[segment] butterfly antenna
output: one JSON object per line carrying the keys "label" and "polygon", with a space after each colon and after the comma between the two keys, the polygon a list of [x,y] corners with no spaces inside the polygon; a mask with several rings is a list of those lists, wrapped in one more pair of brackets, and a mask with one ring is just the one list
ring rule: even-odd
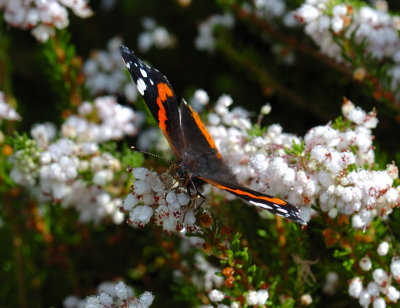
{"label": "butterfly antenna", "polygon": [[157,155],[153,153],[148,152],[137,148],[134,146],[132,146],[130,147],[132,151],[136,151],[146,155],[154,157],[160,159],[164,160],[174,165],[176,164],[176,163],[164,157]]}

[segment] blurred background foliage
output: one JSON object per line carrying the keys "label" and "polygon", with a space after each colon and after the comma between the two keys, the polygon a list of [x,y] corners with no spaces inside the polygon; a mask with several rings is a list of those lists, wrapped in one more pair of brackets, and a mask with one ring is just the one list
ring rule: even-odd
{"label": "blurred background foliage", "polygon": [[[280,26],[279,21],[271,25],[266,22],[257,23],[241,14],[237,7],[241,1],[224,0],[214,1],[195,0],[188,6],[185,1],[167,0],[149,0],[145,1],[121,0],[117,1],[91,1],[90,5],[95,13],[93,17],[84,20],[70,14],[70,25],[63,35],[76,48],[69,53],[87,59],[93,49],[103,49],[111,38],[117,35],[123,38],[124,44],[134,50],[138,50],[137,39],[143,29],[141,22],[144,16],[152,17],[176,37],[176,46],[166,49],[151,48],[146,54],[136,51],[140,57],[146,59],[168,77],[178,96],[189,97],[197,87],[205,89],[213,102],[223,93],[231,95],[235,104],[253,112],[255,122],[261,106],[268,102],[272,105],[272,113],[263,119],[263,126],[279,122],[286,131],[302,136],[309,128],[331,121],[340,114],[342,99],[346,97],[365,110],[378,109],[379,125],[375,131],[378,161],[382,166],[394,159],[400,165],[399,136],[399,116],[388,105],[373,99],[369,89],[355,81],[350,72],[318,52],[311,40],[304,35],[302,29],[289,30]],[[138,290],[152,290],[156,295],[155,307],[186,307],[199,305],[203,299],[190,284],[171,283],[177,259],[188,260],[188,268],[193,263],[193,256],[176,255],[175,247],[180,242],[177,236],[168,236],[152,225],[137,231],[125,225],[100,225],[70,224],[78,219],[75,211],[48,204],[37,207],[28,195],[21,194],[20,187],[2,186],[9,191],[7,196],[18,196],[4,208],[3,219],[16,222],[12,224],[5,223],[0,229],[0,254],[1,270],[0,307],[59,307],[67,294],[75,294],[83,297],[94,292],[94,287],[102,281],[122,277]],[[65,101],[69,101],[68,92],[59,88],[67,87],[57,75],[62,74],[45,51],[51,48],[51,42],[39,45],[29,32],[15,29],[0,21],[1,90],[13,92],[18,105],[18,111],[24,120],[7,130],[10,134],[15,130],[21,133],[28,132],[34,123],[48,121],[60,124]],[[254,211],[240,210],[242,203],[238,202],[228,209],[232,230],[245,234],[246,244],[258,252],[256,258],[269,258],[269,252],[275,257],[279,246],[279,233],[265,221],[260,221]],[[216,48],[213,53],[197,50],[194,45],[198,25],[210,15],[229,11],[235,15],[236,23],[232,32],[219,28]],[[288,228],[286,235],[296,237],[288,251],[302,251],[299,241],[311,241],[315,252],[324,249],[324,239],[321,233],[305,234],[297,240],[297,226],[293,226],[294,231]],[[326,298],[322,295],[314,299],[321,307],[348,307],[353,304],[338,298]],[[285,64],[280,55],[288,52],[295,52],[295,61],[289,65]],[[392,0],[387,2],[393,13],[400,8],[398,0]],[[280,53],[271,53],[271,44],[282,45]],[[272,276],[279,277],[279,267],[275,267],[271,258]],[[288,7],[297,8],[302,1],[287,1]],[[281,277],[286,284],[294,283],[289,277]],[[89,94],[82,90],[82,98],[90,98]],[[321,231],[323,227],[316,224],[313,228]],[[309,251],[310,258],[320,254]]]}

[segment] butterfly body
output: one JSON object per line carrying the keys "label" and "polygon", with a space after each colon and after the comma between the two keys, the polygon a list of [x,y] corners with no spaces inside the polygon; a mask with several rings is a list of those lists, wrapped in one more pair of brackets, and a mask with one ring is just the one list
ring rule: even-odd
{"label": "butterfly body", "polygon": [[298,208],[282,199],[255,191],[240,185],[229,167],[224,161],[213,140],[197,113],[182,99],[182,104],[178,104],[175,93],[168,79],[157,70],[146,65],[130,50],[126,46],[121,46],[121,54],[131,75],[153,116],[156,120],[162,132],[179,160],[177,164],[177,173],[180,178],[189,179],[186,184],[189,191],[193,188],[197,191],[197,186],[208,183],[229,192],[257,207],[269,210],[273,213],[302,224],[306,224],[299,216]]}

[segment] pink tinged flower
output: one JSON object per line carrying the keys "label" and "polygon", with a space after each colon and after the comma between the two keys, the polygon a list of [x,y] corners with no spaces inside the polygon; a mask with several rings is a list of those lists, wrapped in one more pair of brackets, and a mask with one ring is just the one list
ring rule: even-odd
{"label": "pink tinged flower", "polygon": [[225,294],[222,292],[216,289],[214,289],[210,291],[208,295],[209,299],[213,302],[220,302],[225,298]]}
{"label": "pink tinged flower", "polygon": [[359,264],[362,270],[367,271],[369,271],[371,268],[372,267],[372,263],[369,257],[367,256],[363,257],[359,262]]}
{"label": "pink tinged flower", "polygon": [[349,294],[350,296],[355,298],[359,298],[361,293],[363,289],[363,287],[361,279],[359,277],[355,277],[350,281],[349,288]]}
{"label": "pink tinged flower", "polygon": [[387,167],[387,172],[388,174],[392,179],[393,180],[397,179],[399,175],[399,171],[396,165],[394,164],[388,164]]}

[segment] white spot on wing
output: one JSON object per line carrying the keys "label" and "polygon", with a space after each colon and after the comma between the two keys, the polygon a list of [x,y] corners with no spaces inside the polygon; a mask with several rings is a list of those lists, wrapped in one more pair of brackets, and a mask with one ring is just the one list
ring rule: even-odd
{"label": "white spot on wing", "polygon": [[129,70],[131,67],[131,62],[127,62],[126,65],[126,66]]}
{"label": "white spot on wing", "polygon": [[154,86],[154,83],[152,79],[149,79],[149,80],[152,86],[153,84]]}
{"label": "white spot on wing", "polygon": [[278,206],[276,210],[286,214],[289,212],[285,209],[280,207],[279,207]]}
{"label": "white spot on wing", "polygon": [[248,202],[258,207],[263,208],[268,210],[272,210],[273,208],[269,205],[266,204],[253,201],[249,200],[251,201]]}
{"label": "white spot on wing", "polygon": [[134,65],[137,67],[138,67],[138,65],[135,61]]}
{"label": "white spot on wing", "polygon": [[136,83],[137,84],[137,88],[141,95],[144,95],[144,91],[145,91],[147,87],[145,83],[142,78],[139,78]]}
{"label": "white spot on wing", "polygon": [[144,69],[140,69],[140,71],[143,77],[146,78],[147,77],[147,73]]}

